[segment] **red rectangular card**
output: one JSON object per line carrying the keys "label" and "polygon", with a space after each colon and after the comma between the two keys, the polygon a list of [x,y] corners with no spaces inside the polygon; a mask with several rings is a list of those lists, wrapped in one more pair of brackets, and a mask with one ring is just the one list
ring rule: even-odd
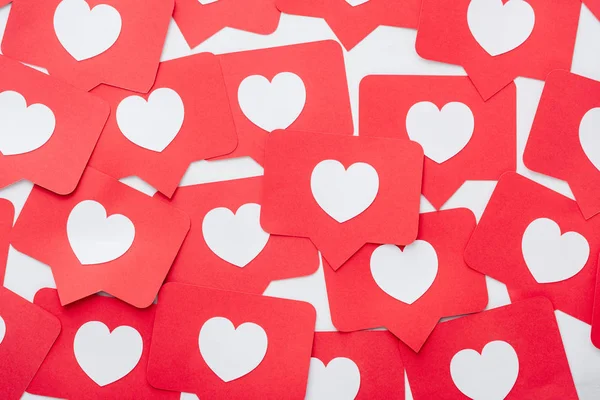
{"label": "red rectangular card", "polygon": [[0,285],[4,280],[5,272],[10,240],[10,233],[12,229],[14,216],[14,208],[11,202],[0,198]]}
{"label": "red rectangular card", "polygon": [[[596,281],[592,321],[591,338],[592,342],[596,347],[600,349],[600,274],[597,274]],[[600,261],[598,264],[598,268],[600,271]]]}
{"label": "red rectangular card", "polygon": [[596,18],[600,20],[600,1],[598,0],[583,0],[583,2],[591,11],[596,17]]}

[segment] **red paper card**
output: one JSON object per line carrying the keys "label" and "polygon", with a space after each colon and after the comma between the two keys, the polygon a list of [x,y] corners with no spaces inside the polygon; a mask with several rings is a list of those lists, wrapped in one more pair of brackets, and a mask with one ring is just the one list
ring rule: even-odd
{"label": "red paper card", "polygon": [[12,5],[2,44],[2,52],[9,57],[31,64],[46,68],[51,74],[75,86],[89,90],[101,83],[108,84],[139,92],[147,92],[153,84],[172,12],[174,7],[174,0],[21,0]]}
{"label": "red paper card", "polygon": [[0,0],[0,7],[2,7],[12,2],[12,0]]}
{"label": "red paper card", "polygon": [[10,241],[10,233],[12,229],[14,216],[14,208],[11,202],[0,198],[0,287],[4,279],[7,259]]}
{"label": "red paper card", "polygon": [[50,266],[57,285],[61,303],[65,305],[103,290],[136,307],[147,307],[152,303],[189,229],[189,217],[182,212],[123,184],[89,167],[76,190],[70,196],[59,196],[35,186],[21,213],[12,233],[12,245],[20,251]]}
{"label": "red paper card", "polygon": [[[595,290],[594,303],[592,319],[591,340],[594,345],[600,349],[600,274],[597,274]],[[600,269],[600,261],[598,264],[598,269]]]}
{"label": "red paper card", "polygon": [[575,202],[553,191],[515,173],[507,173],[500,179],[483,215],[465,250],[465,260],[470,267],[507,285],[511,299],[517,300],[541,295],[550,299],[556,309],[563,311],[589,324],[591,320],[597,262],[600,251],[600,219],[584,220]]}
{"label": "red paper card", "polygon": [[61,330],[61,324],[54,316],[29,302],[5,288],[0,287],[0,382],[0,397],[4,400],[17,400],[21,398],[52,346]]}
{"label": "red paper card", "polygon": [[598,0],[583,0],[583,2],[591,11],[596,17],[596,18],[600,19],[600,1]]}
{"label": "red paper card", "polygon": [[34,302],[57,317],[62,325],[61,333],[28,389],[29,393],[75,400],[80,399],[149,399],[179,400],[179,394],[155,389],[146,382],[146,367],[148,362],[152,329],[156,305],[142,310],[131,307],[116,299],[103,296],[93,296],[65,307],[61,306],[56,291],[52,289],[42,289],[36,294]]}
{"label": "red paper card", "polygon": [[600,83],[596,81],[564,71],[554,71],[548,76],[531,130],[523,158],[525,165],[532,170],[556,177],[567,181],[585,218],[590,218],[600,212],[600,148],[597,144],[598,131],[600,127]]}
{"label": "red paper card", "polygon": [[521,3],[521,0],[459,0],[440,3],[436,0],[423,0],[416,42],[416,51],[424,58],[463,66],[483,98],[487,100],[518,76],[544,80],[550,71],[557,69],[570,69],[572,59],[581,6],[578,1],[564,0],[528,0]]}
{"label": "red paper card", "polygon": [[132,175],[138,176],[169,197],[173,194],[183,175],[191,162],[225,154],[234,150],[237,144],[237,137],[221,69],[218,58],[211,54],[200,54],[161,63],[156,79],[149,95],[139,96],[133,92],[105,85],[100,86],[91,92],[106,100],[111,106],[113,111],[90,161],[90,165],[118,179]]}
{"label": "red paper card", "polygon": [[226,157],[250,156],[261,165],[263,164],[265,140],[273,130],[289,128],[295,130],[353,135],[353,126],[343,54],[339,43],[332,41],[319,42],[227,54],[220,57],[233,115],[239,138],[239,144],[236,150]]}
{"label": "red paper card", "polygon": [[367,76],[360,84],[360,134],[367,136],[383,136],[410,139],[418,142],[423,148],[426,156],[424,168],[423,194],[438,210],[466,180],[497,180],[501,174],[516,168],[516,87],[512,83],[487,102],[483,101],[468,77],[436,76]]}
{"label": "red paper card", "polygon": [[167,281],[192,284],[220,289],[262,294],[272,280],[277,280],[312,274],[318,269],[319,261],[318,252],[309,239],[268,234],[260,227],[261,194],[263,177],[258,177],[183,187],[179,189],[169,204],[187,213],[191,219],[191,229],[167,277]]}
{"label": "red paper card", "polygon": [[285,13],[311,17],[324,18],[345,48],[349,51],[379,26],[383,25],[417,29],[421,4],[421,0],[412,0],[404,1],[400,6],[396,0],[276,0],[277,8]]}
{"label": "red paper card", "polygon": [[384,138],[324,134],[288,131],[277,131],[268,137],[265,153],[265,169],[261,224],[268,233],[292,236],[309,237],[335,271],[365,243],[384,243],[409,244],[417,237],[423,159],[423,150],[418,144],[410,141]]}
{"label": "red paper card", "polygon": [[193,393],[202,399],[222,398],[237,399],[247,398],[250,392],[254,398],[274,399],[291,398],[303,399],[305,394],[316,315],[314,309],[307,303],[233,292],[223,291],[183,284],[169,283],[164,285],[159,295],[157,312],[152,337],[152,348],[148,368],[148,382],[158,388]]}
{"label": "red paper card", "polygon": [[405,400],[404,383],[404,369],[400,356],[397,339],[388,332],[366,331],[349,333],[327,332],[315,333],[313,347],[306,399],[347,399],[368,400],[372,399],[391,400]]}
{"label": "red paper card", "polygon": [[[68,194],[74,190],[83,172],[110,112],[108,105],[95,97],[15,61],[0,55],[0,146],[0,188],[26,178],[47,189],[60,194]],[[19,6],[13,5],[13,10]]]}
{"label": "red paper card", "polygon": [[413,398],[448,400],[463,399],[502,399],[511,400],[534,399],[555,399],[574,400],[578,399],[555,317],[550,302],[543,298],[536,298],[439,324],[419,353],[415,353],[401,343],[400,348]]}

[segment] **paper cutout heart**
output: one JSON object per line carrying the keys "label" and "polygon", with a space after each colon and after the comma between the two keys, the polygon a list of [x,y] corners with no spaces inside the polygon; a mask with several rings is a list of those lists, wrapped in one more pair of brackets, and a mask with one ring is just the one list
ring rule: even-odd
{"label": "paper cutout heart", "polygon": [[0,315],[0,344],[1,344],[5,336],[6,332],[6,325],[4,320]]}
{"label": "paper cutout heart", "polygon": [[20,93],[13,91],[5,91],[0,93],[0,153],[6,156],[26,153],[37,149],[44,145],[50,138],[54,132],[56,122],[54,113],[46,105],[38,103],[27,106],[26,100]]}
{"label": "paper cutout heart", "polygon": [[529,224],[522,237],[522,251],[525,262],[535,280],[539,283],[550,283],[562,281],[571,278],[581,271],[587,262],[590,252],[590,246],[585,237],[576,232],[567,232],[561,235],[560,226],[554,221],[547,218],[538,218]]}
{"label": "paper cutout heart", "polygon": [[470,30],[475,39],[488,54],[495,56],[508,52],[516,48],[526,41],[532,32],[535,24],[535,12],[531,5],[523,0],[510,0],[505,3],[501,0],[471,0],[467,12],[467,21]]}
{"label": "paper cutout heart", "polygon": [[414,104],[409,110],[406,119],[406,128],[410,139],[419,143],[422,147],[426,156],[437,163],[441,164],[457,154],[467,145],[473,135],[474,127],[474,115],[468,106],[460,102],[451,102],[444,105],[441,110],[433,103],[425,101]]}
{"label": "paper cutout heart", "polygon": [[450,370],[453,382],[460,391],[472,400],[502,400],[509,394],[516,382],[519,372],[519,362],[517,354],[513,347],[508,343],[503,341],[492,341],[485,345],[481,353],[471,349],[461,350],[453,356],[450,365]]}
{"label": "paper cutout heart", "polygon": [[600,107],[596,107],[586,112],[580,123],[579,130],[579,135],[580,143],[586,155],[592,164],[600,171]]}
{"label": "paper cutout heart", "polygon": [[346,1],[350,6],[355,7],[368,2],[370,0],[346,0]]}
{"label": "paper cutout heart", "polygon": [[247,76],[240,84],[238,90],[238,102],[243,113],[250,121],[262,129],[269,132],[279,129],[286,129],[297,119],[302,112],[306,101],[306,88],[301,78],[296,74],[289,72],[283,72],[276,75],[270,83],[264,76],[258,75]]}
{"label": "paper cutout heart", "polygon": [[199,346],[201,355],[210,369],[224,382],[229,382],[239,378],[249,373],[259,366],[266,353],[268,344],[267,334],[262,327],[254,323],[248,322],[241,324],[236,329],[229,319],[222,317],[214,317],[204,322],[199,335]]}
{"label": "paper cutout heart", "polygon": [[75,336],[73,346],[75,358],[83,371],[97,384],[102,387],[119,380],[125,376],[135,368],[141,358],[143,349],[143,341],[139,332],[131,326],[119,326],[111,332],[104,323],[97,321],[91,321],[82,325],[78,330]]}
{"label": "paper cutout heart", "polygon": [[147,101],[139,96],[130,96],[122,100],[117,107],[116,120],[119,128],[125,137],[135,144],[146,149],[157,152],[162,152],[173,140],[179,132],[184,122],[184,105],[182,99],[175,90],[168,88],[160,88],[153,91],[149,96]]}
{"label": "paper cutout heart", "polygon": [[91,200],[86,200],[77,204],[70,212],[67,223],[67,235],[71,248],[82,265],[99,264],[115,260],[127,252],[133,243],[135,236],[135,228],[131,220],[122,214],[115,214],[108,217],[105,208],[98,202]]}
{"label": "paper cutout heart", "polygon": [[417,240],[405,247],[403,251],[394,245],[382,245],[373,251],[370,260],[370,268],[373,279],[384,292],[398,300],[411,305],[422,296],[432,285],[437,275],[438,269],[438,259],[436,251],[431,244],[423,240]]}
{"label": "paper cutout heart", "polygon": [[312,357],[310,363],[307,392],[304,400],[354,400],[358,393],[360,388],[360,372],[356,364],[351,359],[344,357],[338,357],[333,359],[325,366],[319,358]]}
{"label": "paper cutout heart", "polygon": [[244,267],[260,254],[271,236],[260,227],[260,215],[261,205],[253,203],[248,203],[239,207],[235,214],[227,208],[221,207],[213,209],[205,215],[202,225],[202,230],[205,241],[209,248],[220,258],[240,268]]}
{"label": "paper cutout heart", "polygon": [[86,0],[62,0],[57,7],[54,16],[54,28],[57,38],[68,53],[77,61],[82,61],[96,56],[104,52],[114,45],[120,35],[122,24],[121,16],[114,7],[104,4],[96,5],[92,10]]}

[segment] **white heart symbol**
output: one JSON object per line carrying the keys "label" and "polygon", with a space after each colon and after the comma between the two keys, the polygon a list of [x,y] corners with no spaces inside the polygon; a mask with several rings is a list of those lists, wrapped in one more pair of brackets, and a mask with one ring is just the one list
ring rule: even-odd
{"label": "white heart symbol", "polygon": [[258,75],[248,76],[242,81],[238,89],[238,102],[243,113],[250,121],[265,131],[271,132],[277,129],[286,129],[296,120],[303,110],[306,100],[306,91],[303,81],[298,75],[288,72],[283,72],[276,75],[270,83],[264,76]]}
{"label": "white heart symbol", "polygon": [[379,246],[372,254],[370,260],[370,269],[374,280],[383,291],[396,299],[408,304],[412,304],[422,296],[432,285],[437,275],[438,269],[438,259],[436,251],[431,244],[423,240],[416,240],[401,251],[397,246],[389,244]]}
{"label": "white heart symbol", "polygon": [[5,156],[21,154],[29,152],[37,149],[44,145],[51,137],[55,129],[56,122],[54,114],[46,105],[38,103],[27,106],[26,100],[20,93],[13,91],[5,91],[0,93],[0,152]]}
{"label": "white heart symbol", "polygon": [[170,144],[179,132],[184,121],[184,104],[178,93],[170,88],[160,88],[153,91],[149,96],[147,101],[139,96],[130,96],[124,99],[119,103],[116,114],[116,120],[120,130],[127,139],[139,146],[152,151],[161,152]]}
{"label": "white heart symbol", "polygon": [[368,2],[370,0],[346,0],[346,1],[350,6],[355,7]]}
{"label": "white heart symbol", "polygon": [[475,39],[486,52],[492,56],[496,56],[511,51],[526,41],[532,32],[535,24],[535,13],[530,4],[523,0],[510,0],[505,3],[501,0],[471,0],[467,13],[467,20],[469,28]]}
{"label": "white heart symbol", "polygon": [[406,119],[406,128],[410,139],[419,143],[423,148],[426,156],[437,163],[441,164],[457,154],[467,145],[471,138],[474,130],[474,115],[468,106],[459,102],[450,102],[443,106],[441,110],[433,103],[425,101],[414,104],[409,110]]}
{"label": "white heart symbol", "polygon": [[75,60],[80,61],[94,57],[108,50],[117,40],[121,32],[122,22],[120,14],[114,7],[104,4],[97,5],[91,10],[86,0],[62,0],[56,9],[54,16],[54,29],[57,37],[64,48]]}
{"label": "white heart symbol", "polygon": [[108,217],[105,208],[98,202],[91,200],[86,200],[79,203],[72,209],[67,222],[67,236],[74,253],[82,265],[100,264],[114,260],[126,253],[133,243],[135,236],[135,228],[131,220],[122,214],[115,214]]}
{"label": "white heart symbol", "polygon": [[517,354],[513,347],[508,343],[503,341],[492,341],[485,345],[480,355],[477,351],[470,349],[462,350],[455,354],[450,363],[451,376],[457,388],[466,396],[474,400],[502,400],[509,394],[517,380],[519,369],[519,362]]}
{"label": "white heart symbol", "polygon": [[197,0],[201,3],[199,4],[206,5],[211,4],[219,0]]}
{"label": "white heart symbol", "polygon": [[377,196],[379,185],[379,178],[376,170],[369,164],[360,162],[352,164],[347,170],[338,160],[324,160],[317,164],[311,173],[311,188],[313,196],[320,207],[329,215],[337,221],[342,223],[355,217],[367,209],[373,202]]}
{"label": "white heart symbol", "polygon": [[202,230],[205,241],[209,248],[220,258],[238,267],[244,267],[260,254],[268,242],[270,235],[263,230],[260,225],[260,214],[261,206],[254,203],[248,203],[239,207],[235,215],[229,209],[222,207],[211,210],[203,217]]}
{"label": "white heart symbol", "polygon": [[360,372],[357,366],[351,359],[344,357],[339,357],[332,359],[326,367],[322,361],[317,358],[311,357],[310,364],[308,382],[305,400],[353,400],[357,396],[360,386]]}
{"label": "white heart symbol", "polygon": [[231,321],[223,317],[213,317],[205,322],[200,331],[199,338],[199,347],[201,355],[210,369],[225,383],[239,378],[249,373],[259,366],[266,353],[268,344],[267,334],[262,327],[254,323],[247,322],[242,324],[235,329]]}
{"label": "white heart symbol", "polygon": [[580,123],[579,130],[579,135],[580,143],[586,155],[593,165],[600,171],[600,106],[587,111]]}
{"label": "white heart symbol", "polygon": [[119,326],[111,332],[104,323],[97,321],[91,321],[82,325],[78,330],[74,339],[74,355],[82,370],[99,386],[105,386],[122,378],[134,369],[142,356],[143,342],[141,335],[137,330],[129,326]]}
{"label": "white heart symbol", "polygon": [[567,232],[561,235],[560,226],[554,221],[547,218],[538,218],[529,224],[522,237],[522,253],[527,266],[537,283],[550,283],[562,281],[572,277],[581,271],[589,259],[590,248],[587,239],[577,232]]}
{"label": "white heart symbol", "polygon": [[0,315],[0,345],[4,339],[6,332],[6,325],[4,320]]}

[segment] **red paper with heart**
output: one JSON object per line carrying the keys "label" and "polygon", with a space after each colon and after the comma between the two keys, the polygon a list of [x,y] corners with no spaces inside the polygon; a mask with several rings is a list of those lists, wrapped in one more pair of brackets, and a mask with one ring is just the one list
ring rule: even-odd
{"label": "red paper with heart", "polygon": [[[600,274],[597,274],[595,289],[594,302],[593,313],[592,318],[591,341],[596,347],[600,349]],[[598,269],[600,269],[600,261],[598,264]]]}
{"label": "red paper with heart", "polygon": [[597,262],[600,251],[600,219],[584,220],[575,202],[553,191],[515,173],[507,173],[500,179],[483,215],[465,250],[465,260],[470,267],[506,284],[511,298],[517,300],[537,296],[544,296],[551,300],[555,308],[573,316],[589,324],[591,320]]}
{"label": "red paper with heart", "polygon": [[92,93],[106,100],[113,110],[90,161],[91,166],[118,179],[132,175],[138,176],[169,197],[173,194],[186,170],[191,162],[225,154],[234,150],[237,144],[237,136],[218,58],[211,54],[200,54],[161,63],[156,79],[149,95],[139,96],[133,92],[105,85],[98,86]]}
{"label": "red paper with heart", "polygon": [[168,204],[187,213],[191,219],[191,229],[167,277],[167,281],[185,283],[221,289],[261,294],[272,280],[277,280],[313,274],[319,266],[318,252],[309,239],[268,234],[263,231],[259,224],[262,183],[263,177],[243,179],[182,187]]}
{"label": "red paper with heart", "polygon": [[4,281],[5,272],[10,240],[10,233],[12,229],[14,216],[14,208],[11,202],[0,198],[0,284]]}
{"label": "red paper with heart", "polygon": [[532,170],[567,181],[585,218],[590,218],[600,212],[600,193],[597,189],[600,184],[600,149],[596,143],[600,122],[600,83],[596,81],[564,71],[554,71],[548,76],[531,130],[523,158],[525,165]]}
{"label": "red paper with heart", "polygon": [[[12,5],[2,44],[2,52],[7,56],[34,65],[46,68],[50,74],[84,90],[90,90],[101,82],[139,92],[148,92],[155,78],[175,0],[21,0]],[[86,41],[90,36],[96,39]]]}
{"label": "red paper with heart", "polygon": [[156,316],[152,337],[152,348],[148,368],[148,382],[155,387],[162,389],[194,393],[200,398],[225,398],[238,399],[247,398],[249,392],[255,398],[304,398],[306,387],[316,314],[314,308],[308,303],[212,289],[196,286],[173,283],[166,283],[160,291]]}
{"label": "red paper with heart", "polygon": [[366,243],[384,243],[409,244],[417,237],[423,158],[422,148],[416,143],[404,140],[358,136],[348,136],[288,131],[277,131],[268,137],[265,153],[265,169],[261,224],[268,233],[292,236],[309,237],[335,271]]}
{"label": "red paper with heart", "polygon": [[497,180],[501,174],[516,168],[516,87],[512,83],[487,102],[483,101],[468,77],[438,76],[368,76],[360,84],[360,134],[367,136],[384,136],[415,140],[422,145],[426,156],[423,175],[423,194],[438,210],[466,180]]}
{"label": "red paper with heart", "polygon": [[61,304],[65,305],[103,290],[136,307],[142,308],[151,305],[189,229],[189,217],[181,211],[139,192],[92,168],[88,168],[76,190],[70,196],[59,196],[35,186],[21,213],[12,233],[12,245],[20,251],[50,266],[58,289]]}
{"label": "red paper with heart", "polygon": [[447,400],[475,399],[480,398],[515,400],[528,399],[557,399],[574,400],[578,399],[556,320],[550,302],[543,298],[536,298],[439,324],[418,354],[401,343],[400,348],[412,394],[415,398]]}
{"label": "red paper with heart", "polygon": [[17,400],[21,398],[55,341],[61,330],[61,324],[54,316],[39,307],[32,304],[6,288],[0,287],[0,382],[0,397],[4,400]]}
{"label": "red paper with heart", "polygon": [[423,0],[416,42],[416,49],[419,55],[424,58],[463,66],[483,98],[487,100],[512,81],[518,76],[544,80],[553,69],[570,69],[572,59],[581,6],[578,1],[564,0],[528,0],[522,4],[520,0],[512,0],[508,2],[504,0],[460,0],[441,3],[435,0]]}
{"label": "red paper with heart", "polygon": [[322,132],[353,135],[353,126],[343,54],[339,43],[332,41],[318,42],[228,54],[220,56],[221,63],[239,139],[238,147],[229,157],[250,156],[263,166],[265,142],[271,131],[278,129],[288,129],[313,132]]}
{"label": "red paper with heart", "polygon": [[[60,194],[68,194],[74,190],[83,172],[110,112],[108,105],[95,97],[15,61],[0,55],[0,131],[8,132],[0,140],[0,188],[26,178],[47,189]],[[13,131],[17,127],[22,127],[22,130]]]}

